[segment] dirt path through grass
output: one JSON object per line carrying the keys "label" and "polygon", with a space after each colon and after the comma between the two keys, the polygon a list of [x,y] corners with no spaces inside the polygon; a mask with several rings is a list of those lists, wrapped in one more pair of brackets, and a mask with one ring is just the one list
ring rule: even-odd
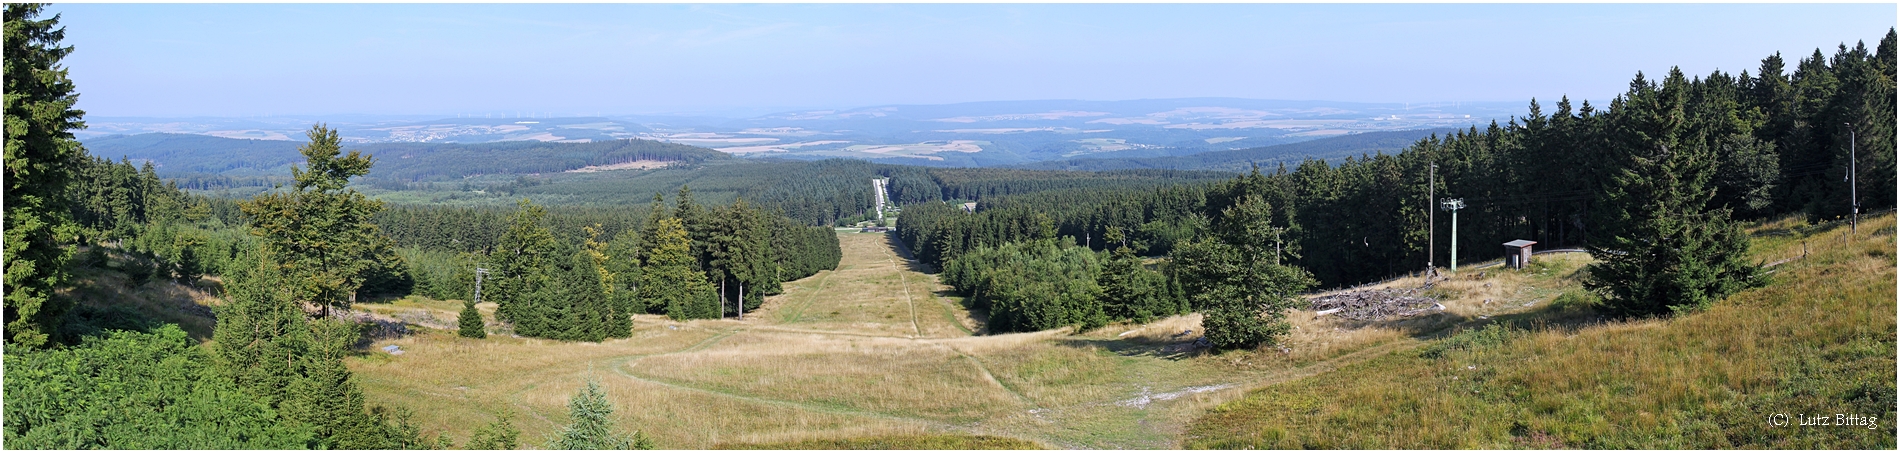
{"label": "dirt path through grass", "polygon": [[[407,354],[395,357],[371,353],[350,362],[371,398],[413,408],[422,427],[462,439],[506,406],[528,414],[516,422],[532,444],[565,424],[565,401],[587,379],[600,381],[614,400],[622,426],[640,428],[667,448],[706,448],[724,442],[761,443],[926,432],[951,432],[1012,437],[1064,448],[1175,448],[1187,423],[1215,404],[1236,398],[1248,389],[1312,376],[1423,343],[1402,335],[1370,336],[1335,332],[1309,321],[1294,355],[1271,349],[1209,356],[1194,351],[1179,331],[1199,331],[1198,316],[1173,317],[1145,325],[1116,325],[1078,335],[1068,330],[974,336],[966,320],[976,319],[899,250],[890,234],[839,233],[845,257],[837,269],[791,283],[743,321],[728,319],[678,322],[651,315],[635,316],[633,338],[596,343],[565,343],[497,335],[474,341],[435,331],[372,345],[401,344]],[[941,308],[942,316],[918,312]],[[1142,404],[1117,404],[1146,397]],[[440,398],[445,391],[462,398]]]}

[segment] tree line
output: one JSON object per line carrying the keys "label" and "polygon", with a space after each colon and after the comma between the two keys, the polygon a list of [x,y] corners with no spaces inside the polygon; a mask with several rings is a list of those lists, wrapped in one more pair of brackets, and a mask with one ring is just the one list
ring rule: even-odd
{"label": "tree line", "polygon": [[[566,340],[596,341],[629,336],[631,314],[663,314],[679,320],[738,316],[761,305],[765,296],[783,293],[781,283],[835,268],[841,257],[838,240],[830,228],[805,226],[751,206],[742,199],[732,205],[708,208],[694,203],[690,189],[682,187],[669,210],[658,193],[642,227],[606,237],[597,226],[582,227],[587,236],[577,243],[557,238],[546,224],[547,210],[523,200],[492,250],[475,258],[489,262],[489,284],[483,298],[498,303],[497,317],[514,325],[515,334]],[[465,312],[473,312],[472,298]]]}
{"label": "tree line", "polygon": [[[1129,236],[1149,255],[1171,255],[1170,267],[1204,267],[1203,275],[1285,274],[1275,292],[1304,287],[1299,274],[1309,275],[1315,285],[1337,287],[1423,270],[1428,260],[1442,267],[1450,253],[1449,212],[1436,212],[1439,239],[1431,250],[1428,220],[1447,198],[1463,199],[1456,231],[1462,262],[1484,261],[1502,254],[1496,244],[1515,239],[1536,240],[1540,247],[1586,247],[1602,262],[1592,267],[1587,285],[1609,299],[1612,311],[1644,316],[1702,306],[1758,281],[1754,266],[1741,261],[1747,245],[1736,221],[1799,214],[1817,222],[1851,216],[1850,180],[1868,189],[1893,187],[1895,35],[1891,29],[1875,48],[1840,46],[1831,59],[1818,50],[1788,73],[1779,54],[1764,58],[1757,74],[1689,76],[1675,69],[1658,81],[1640,74],[1604,109],[1563,98],[1549,114],[1533,99],[1526,117],[1418,141],[1398,154],[1351,157],[1337,165],[1314,159],[1213,184],[1184,184],[1163,188],[1110,187],[1044,191],[982,199],[975,214],[938,201],[905,206],[897,236],[924,261],[954,270],[973,262],[992,262],[998,253],[1021,253],[1019,244],[1056,238],[1100,251],[1120,246],[1103,239],[1112,231]],[[1208,263],[1239,253],[1207,245],[1223,243],[1259,260],[1300,270],[1223,268]],[[1863,210],[1894,207],[1892,191],[1864,189],[1858,201]],[[1250,234],[1219,237],[1234,208],[1241,207],[1259,220],[1242,222]],[[1190,296],[1217,288],[1174,274]],[[974,295],[981,285],[958,288]]]}

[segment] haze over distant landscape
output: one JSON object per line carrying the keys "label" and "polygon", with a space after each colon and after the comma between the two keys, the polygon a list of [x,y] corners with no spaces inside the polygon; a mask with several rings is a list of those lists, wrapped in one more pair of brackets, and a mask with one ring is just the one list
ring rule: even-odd
{"label": "haze over distant landscape", "polygon": [[480,117],[585,117],[654,114],[747,118],[792,111],[1046,99],[1119,100],[1209,97],[1373,103],[1505,102],[1519,107],[1529,98],[1607,101],[1636,70],[1658,75],[1677,65],[1690,74],[1753,69],[1765,51],[1805,57],[1817,43],[1854,43],[1894,25],[1893,4],[1775,5],[1285,5],[310,5],[61,4],[48,8],[74,31],[65,43],[78,49],[64,61],[85,96],[79,106],[97,128],[117,117],[310,117],[342,121],[343,115],[418,115],[409,119]]}
{"label": "haze over distant landscape", "polygon": [[1677,65],[1690,74],[1752,69],[1766,48],[1803,56],[1815,42],[1852,42],[1891,25],[1891,5],[460,5],[60,5],[65,25],[94,32],[74,35],[68,66],[83,92],[89,128],[75,133],[81,140],[155,132],[297,142],[310,123],[330,123],[346,142],[484,143],[506,141],[577,142],[635,138],[707,147],[741,157],[852,158],[932,166],[995,166],[1068,159],[1161,157],[1275,145],[1364,132],[1479,127],[1526,114],[1529,99],[1607,102],[1635,70],[1658,75]]}

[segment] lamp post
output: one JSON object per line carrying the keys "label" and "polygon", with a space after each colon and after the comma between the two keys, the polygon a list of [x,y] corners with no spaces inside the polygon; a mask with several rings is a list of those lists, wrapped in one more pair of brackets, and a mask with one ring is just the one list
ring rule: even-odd
{"label": "lamp post", "polygon": [[1846,179],[1850,184],[1850,204],[1852,209],[1851,232],[1857,234],[1859,207],[1859,202],[1857,194],[1857,160],[1856,149],[1857,141],[1856,132],[1851,123],[1845,123],[1850,133],[1850,167]]}
{"label": "lamp post", "polygon": [[1452,217],[1450,261],[1450,271],[1456,272],[1457,228],[1457,212],[1466,206],[1462,199],[1446,199],[1441,204],[1442,209],[1452,212]]}

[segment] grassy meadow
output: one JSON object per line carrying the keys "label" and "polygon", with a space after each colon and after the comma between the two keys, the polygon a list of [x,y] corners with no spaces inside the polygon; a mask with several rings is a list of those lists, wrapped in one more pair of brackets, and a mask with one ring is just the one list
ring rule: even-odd
{"label": "grassy meadow", "polygon": [[[1446,313],[1384,323],[1347,322],[1300,311],[1288,316],[1296,328],[1284,347],[1212,355],[1191,345],[1200,332],[1199,315],[1177,316],[1142,325],[1117,324],[1082,333],[1065,330],[983,336],[980,319],[932,275],[922,273],[888,235],[839,232],[845,254],[839,268],[786,284],[787,290],[741,320],[671,321],[659,316],[636,316],[633,338],[594,343],[568,343],[512,337],[493,328],[487,340],[459,339],[449,330],[420,329],[417,335],[380,342],[348,362],[370,399],[412,407],[422,427],[463,439],[504,411],[512,411],[527,443],[539,445],[566,421],[566,401],[587,379],[600,382],[614,401],[620,426],[643,430],[666,448],[1175,448],[1192,420],[1221,402],[1241,398],[1248,389],[1320,375],[1394,351],[1417,348],[1456,326],[1485,321],[1480,316],[1521,316],[1544,308],[1571,286],[1585,255],[1558,255],[1531,271],[1473,271],[1435,285],[1434,295],[1445,299]],[[449,326],[461,302],[413,298],[359,307],[387,316]],[[386,355],[377,348],[400,344],[405,354]],[[1399,280],[1386,286],[1417,285],[1423,281]]]}
{"label": "grassy meadow", "polygon": [[[1792,218],[1753,227],[1751,253],[1761,262],[1772,263],[1769,286],[1735,294],[1706,311],[1668,319],[1611,322],[1592,315],[1588,295],[1560,293],[1550,308],[1512,316],[1492,317],[1483,329],[1465,330],[1421,348],[1393,351],[1318,377],[1256,389],[1239,400],[1217,406],[1192,424],[1182,441],[1187,447],[1226,449],[1263,448],[1480,448],[1702,449],[1707,448],[1888,449],[1895,448],[1895,263],[1894,220],[1891,214],[1865,219],[1857,236],[1842,222],[1813,226]],[[1852,414],[1875,417],[1873,426],[1799,426],[1801,414]],[[1555,290],[1522,284],[1520,292]],[[1776,427],[1775,413],[1794,419]]]}
{"label": "grassy meadow", "polygon": [[[600,382],[614,401],[619,426],[642,430],[666,448],[861,449],[1120,448],[1885,448],[1894,446],[1894,220],[1891,215],[1867,219],[1857,237],[1841,224],[1811,225],[1788,219],[1754,226],[1751,254],[1770,266],[1771,285],[1734,295],[1711,310],[1671,319],[1620,322],[1600,316],[1580,283],[1587,253],[1546,253],[1523,271],[1484,266],[1430,279],[1412,276],[1373,287],[1416,289],[1443,302],[1443,312],[1390,321],[1353,321],[1302,310],[1287,314],[1295,330],[1279,346],[1211,355],[1191,344],[1200,334],[1199,315],[1175,316],[1140,325],[1116,324],[1085,332],[1066,330],[988,335],[981,318],[884,235],[839,231],[845,255],[839,268],[793,282],[744,319],[675,322],[660,316],[636,316],[634,337],[598,343],[570,343],[514,337],[493,320],[494,303],[480,304],[492,336],[476,341],[453,335],[462,301],[414,297],[360,304],[355,308],[411,324],[414,335],[378,341],[347,361],[371,402],[409,407],[423,429],[461,441],[502,413],[512,413],[527,445],[541,445],[566,421],[566,401],[588,380]],[[119,308],[180,325],[202,341],[209,338],[217,279],[186,286],[159,279],[136,285],[120,270],[130,257],[108,253],[106,267],[76,274],[89,300],[130,300]],[[1769,426],[1773,414],[1872,414],[1878,429]],[[402,355],[382,353],[381,348],[400,344]]]}

